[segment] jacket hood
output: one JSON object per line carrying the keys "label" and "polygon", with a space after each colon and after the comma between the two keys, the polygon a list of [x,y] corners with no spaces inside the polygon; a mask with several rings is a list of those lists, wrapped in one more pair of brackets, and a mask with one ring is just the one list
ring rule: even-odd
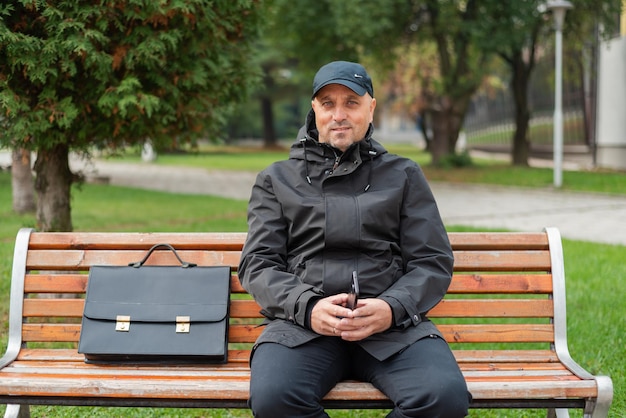
{"label": "jacket hood", "polygon": [[289,159],[304,160],[305,173],[304,173],[307,183],[311,184],[311,179],[309,176],[309,164],[314,163],[322,163],[331,158],[338,164],[347,159],[361,160],[364,161],[369,160],[368,168],[369,172],[368,177],[368,183],[365,191],[369,190],[372,171],[372,165],[375,158],[387,153],[387,150],[378,142],[371,137],[374,132],[374,125],[370,124],[364,139],[353,144],[344,152],[328,144],[319,142],[319,133],[315,124],[315,113],[312,108],[307,115],[305,124],[300,128],[296,142],[292,145],[289,154]]}
{"label": "jacket hood", "polygon": [[[312,108],[307,115],[305,123],[299,130],[296,142],[291,146],[289,159],[305,160],[305,174],[307,182],[311,184],[308,167],[309,163],[321,163],[331,158],[338,162],[355,157],[364,161],[368,159],[370,163],[368,169],[371,177],[371,165],[374,159],[388,152],[381,144],[372,138],[374,128],[371,122],[363,140],[357,142],[351,145],[349,149],[344,152],[328,144],[319,142],[318,135],[318,131],[315,122],[315,114]],[[369,188],[369,183],[365,190]]]}

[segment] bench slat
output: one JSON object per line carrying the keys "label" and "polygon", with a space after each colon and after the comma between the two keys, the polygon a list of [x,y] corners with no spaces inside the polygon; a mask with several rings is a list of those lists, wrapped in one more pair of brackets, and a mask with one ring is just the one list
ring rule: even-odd
{"label": "bench slat", "polygon": [[33,249],[54,249],[58,250],[77,249],[89,249],[93,248],[104,249],[146,250],[158,243],[175,243],[175,249],[200,249],[205,248],[222,251],[240,250],[246,234],[238,232],[232,233],[220,233],[216,232],[206,233],[163,233],[159,232],[149,233],[134,232],[130,233],[118,232],[113,233],[99,232],[33,232],[30,238],[29,247]]}
{"label": "bench slat", "polygon": [[472,317],[487,318],[510,318],[514,317],[533,318],[544,318],[553,316],[553,301],[546,299],[538,299],[482,300],[478,299],[474,300],[445,299],[430,311],[428,315],[431,318],[445,317],[464,318]]}
{"label": "bench slat", "polygon": [[[88,274],[76,274],[78,273],[66,274],[63,273],[59,274],[27,274],[25,277],[25,293],[72,293],[81,294],[86,292],[88,278]],[[231,276],[231,293],[246,293],[244,289],[242,288],[236,273]]]}
{"label": "bench slat", "polygon": [[[554,342],[554,333],[553,326],[549,324],[442,324],[438,326],[447,341],[453,343],[517,343]],[[80,324],[46,324],[28,323],[23,325],[23,341],[28,342],[78,342],[80,334]],[[253,324],[231,324],[229,331],[229,343],[252,343],[257,339],[263,328]]]}
{"label": "bench slat", "polygon": [[[136,377],[163,376],[172,376],[201,377],[213,375],[221,376],[227,372],[231,375],[236,376],[249,375],[249,369],[246,363],[235,364],[231,362],[227,364],[217,364],[206,367],[199,365],[154,366],[144,365],[138,367],[130,365],[104,366],[83,363],[82,359],[75,359],[71,361],[60,361],[56,359],[33,361],[22,361],[5,370],[8,374],[32,373],[43,376],[64,374],[84,377],[93,376],[103,377],[128,376]],[[560,380],[578,380],[568,370],[558,363],[513,363],[483,364],[461,363],[460,367],[466,377],[493,379],[501,379],[505,377],[512,377],[519,380],[524,379],[543,380],[547,379]]]}
{"label": "bench slat", "polygon": [[498,343],[527,343],[554,342],[554,330],[552,325],[548,324],[473,324],[455,324],[453,325],[443,324],[438,326],[444,337],[449,343],[481,343],[485,342]]}
{"label": "bench slat", "polygon": [[[491,294],[495,293],[502,294],[548,294],[552,292],[552,276],[548,274],[492,274],[455,274],[448,290],[448,294]],[[25,278],[25,293],[85,293],[88,279],[87,274],[61,274],[27,274]],[[234,273],[231,280],[231,293],[246,293],[239,282],[238,275]]]}
{"label": "bench slat", "polygon": [[[23,316],[30,318],[47,318],[51,317],[74,318],[82,318],[84,307],[84,299],[72,298],[63,298],[61,299],[25,299]],[[232,300],[230,304],[230,310],[229,314],[231,318],[262,318],[258,304],[252,300]]]}
{"label": "bench slat", "polygon": [[[80,330],[81,325],[78,323],[74,324],[68,323],[65,324],[53,323],[40,324],[36,323],[27,323],[23,325],[22,337],[25,342],[79,342]],[[262,328],[256,325],[236,324],[229,325],[229,342],[234,343],[250,343],[255,341],[261,333]]]}
{"label": "bench slat", "polygon": [[448,235],[452,246],[456,249],[461,250],[490,250],[494,249],[519,250],[545,250],[549,249],[549,245],[547,237],[545,233],[534,233],[502,232],[498,233],[480,232],[450,232]]}
{"label": "bench slat", "polygon": [[[544,364],[555,363],[558,367],[562,367],[558,361],[558,358],[554,352],[550,350],[478,350],[464,349],[462,350],[453,350],[454,356],[461,365],[473,365],[473,367],[480,367],[480,365],[485,364],[489,367],[500,367],[501,364]],[[20,351],[17,361],[43,361],[48,362],[52,365],[57,362],[72,361],[79,363],[84,363],[84,355],[77,353],[76,349],[48,348],[25,348]],[[245,356],[246,362],[249,356],[249,350],[229,350],[229,363],[232,359],[234,354],[236,359]]]}
{"label": "bench slat", "polygon": [[[448,294],[469,294],[473,293],[484,294],[547,294],[552,292],[552,276],[548,274],[535,274],[531,275],[517,274],[495,274],[455,274],[448,290]],[[85,293],[88,279],[87,274],[27,274],[25,278],[25,293]],[[231,280],[231,293],[246,293],[239,282],[238,275],[234,273]]]}
{"label": "bench slat", "polygon": [[[64,249],[110,248],[147,249],[158,243],[167,243],[176,242],[176,248],[205,248],[209,246],[216,249],[225,250],[240,249],[246,233],[163,233],[159,232],[151,233],[134,232],[130,233],[118,232],[114,233],[82,232],[73,232],[69,233],[61,232],[32,232],[29,245],[33,249],[47,248]],[[453,247],[460,249],[471,249],[478,250],[499,248],[508,249],[548,249],[548,241],[545,233],[531,233],[501,232],[497,233],[483,232],[449,232],[449,238]]]}
{"label": "bench slat", "polygon": [[551,267],[551,263],[549,251],[545,250],[534,250],[514,251],[508,250],[476,251],[454,250],[454,270],[458,272],[475,271],[500,271],[504,270],[511,271],[549,271]]}
{"label": "bench slat", "polygon": [[[553,301],[546,299],[480,300],[481,299],[471,300],[449,299],[441,302],[429,312],[429,317],[434,318],[446,317],[465,318],[471,317],[488,318],[508,318],[515,317],[538,318],[547,318],[553,315]],[[24,317],[39,317],[43,318],[52,316],[81,318],[84,307],[84,299],[24,299]],[[262,318],[258,304],[252,300],[232,300],[230,307],[230,318]]]}
{"label": "bench slat", "polygon": [[[53,250],[31,250],[28,255],[27,262],[28,268],[32,270],[85,270],[94,265],[123,265],[140,260],[145,256],[145,251],[137,250],[118,251],[110,250],[67,250],[63,251]],[[522,252],[501,250],[480,252],[466,251],[455,251],[455,271],[498,271],[502,270],[517,271],[547,271],[551,268],[549,251],[526,251]],[[194,262],[204,266],[221,265],[229,265],[236,268],[241,253],[237,251],[190,251],[179,251],[180,256],[186,261]],[[171,252],[163,251],[156,251],[148,260],[146,265],[178,265],[176,258]]]}
{"label": "bench slat", "polygon": [[[145,255],[145,251],[139,250],[116,251],[112,250],[69,250],[61,251],[55,250],[32,250],[28,252],[27,265],[28,270],[57,270],[80,271],[88,270],[90,266],[101,265],[125,266],[130,263],[140,261]],[[210,250],[201,251],[178,251],[181,258],[186,261],[196,263],[203,266],[219,266],[226,265],[236,269],[240,255],[240,251],[223,251]],[[158,250],[153,253],[144,265],[180,265],[176,258],[171,252]]]}
{"label": "bench slat", "polygon": [[[65,374],[43,375],[39,373],[14,373],[6,377],[11,383],[12,395],[29,395],[73,397],[85,396],[114,397],[177,399],[191,398],[208,400],[213,399],[232,399],[247,400],[248,392],[248,377],[246,373],[227,371],[221,374],[215,369],[211,369],[207,374],[196,372],[190,375],[186,374],[183,369],[179,371],[178,378],[153,376],[147,379],[145,375],[111,375],[108,379],[105,375],[87,376],[82,378],[70,370]],[[499,378],[488,379],[484,376],[478,377],[467,376],[468,388],[473,395],[482,399],[519,399],[578,398],[588,396],[597,396],[594,381],[548,378],[542,379],[536,377],[507,375]],[[324,398],[331,400],[385,400],[384,395],[367,383],[357,382],[341,382]]]}
{"label": "bench slat", "polygon": [[454,275],[448,290],[448,294],[491,294],[495,293],[504,294],[548,294],[552,292],[552,274],[493,274],[457,274]]}

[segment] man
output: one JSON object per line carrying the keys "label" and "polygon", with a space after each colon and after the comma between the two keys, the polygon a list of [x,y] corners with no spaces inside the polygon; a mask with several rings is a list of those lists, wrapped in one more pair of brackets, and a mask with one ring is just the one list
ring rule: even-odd
{"label": "man", "polygon": [[[256,417],[327,417],[320,401],[340,380],[351,378],[370,382],[391,398],[395,407],[388,417],[461,417],[466,415],[469,399],[466,384],[450,349],[426,314],[445,294],[451,279],[453,256],[434,198],[419,166],[410,160],[390,154],[372,138],[375,102],[371,78],[361,64],[339,61],[321,67],[313,81],[312,108],[287,161],[275,162],[258,175],[251,193],[248,212],[249,231],[239,267],[241,283],[261,306],[267,323],[252,353],[250,406]],[[358,277],[360,296],[354,311],[346,306],[353,273]]]}

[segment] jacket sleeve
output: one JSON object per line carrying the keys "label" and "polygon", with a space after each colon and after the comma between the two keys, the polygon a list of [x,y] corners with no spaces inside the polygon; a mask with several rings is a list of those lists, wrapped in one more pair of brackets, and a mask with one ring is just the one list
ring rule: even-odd
{"label": "jacket sleeve", "polygon": [[379,296],[392,306],[396,327],[403,328],[420,323],[425,314],[443,298],[451,281],[454,258],[448,237],[432,192],[419,166],[407,168],[407,179],[401,211],[400,246],[404,267],[404,275]]}
{"label": "jacket sleeve", "polygon": [[274,192],[270,175],[266,169],[258,175],[252,190],[248,208],[248,235],[244,246],[238,271],[241,284],[254,298],[261,307],[263,315],[271,319],[284,319],[302,326],[306,325],[307,306],[310,300],[320,298],[320,290],[302,282],[299,277],[287,270],[287,261],[288,225],[282,214],[282,208]]}

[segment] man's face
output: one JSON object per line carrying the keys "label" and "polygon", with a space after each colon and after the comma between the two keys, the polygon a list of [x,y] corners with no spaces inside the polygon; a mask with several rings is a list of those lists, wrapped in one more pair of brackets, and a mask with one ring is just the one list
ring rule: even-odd
{"label": "man's face", "polygon": [[374,110],[376,106],[376,100],[366,93],[361,97],[349,88],[339,84],[329,84],[321,89],[312,101],[312,107],[315,113],[315,119],[319,134],[319,142],[327,143],[342,151],[346,151],[350,145],[363,139],[373,118]]}

